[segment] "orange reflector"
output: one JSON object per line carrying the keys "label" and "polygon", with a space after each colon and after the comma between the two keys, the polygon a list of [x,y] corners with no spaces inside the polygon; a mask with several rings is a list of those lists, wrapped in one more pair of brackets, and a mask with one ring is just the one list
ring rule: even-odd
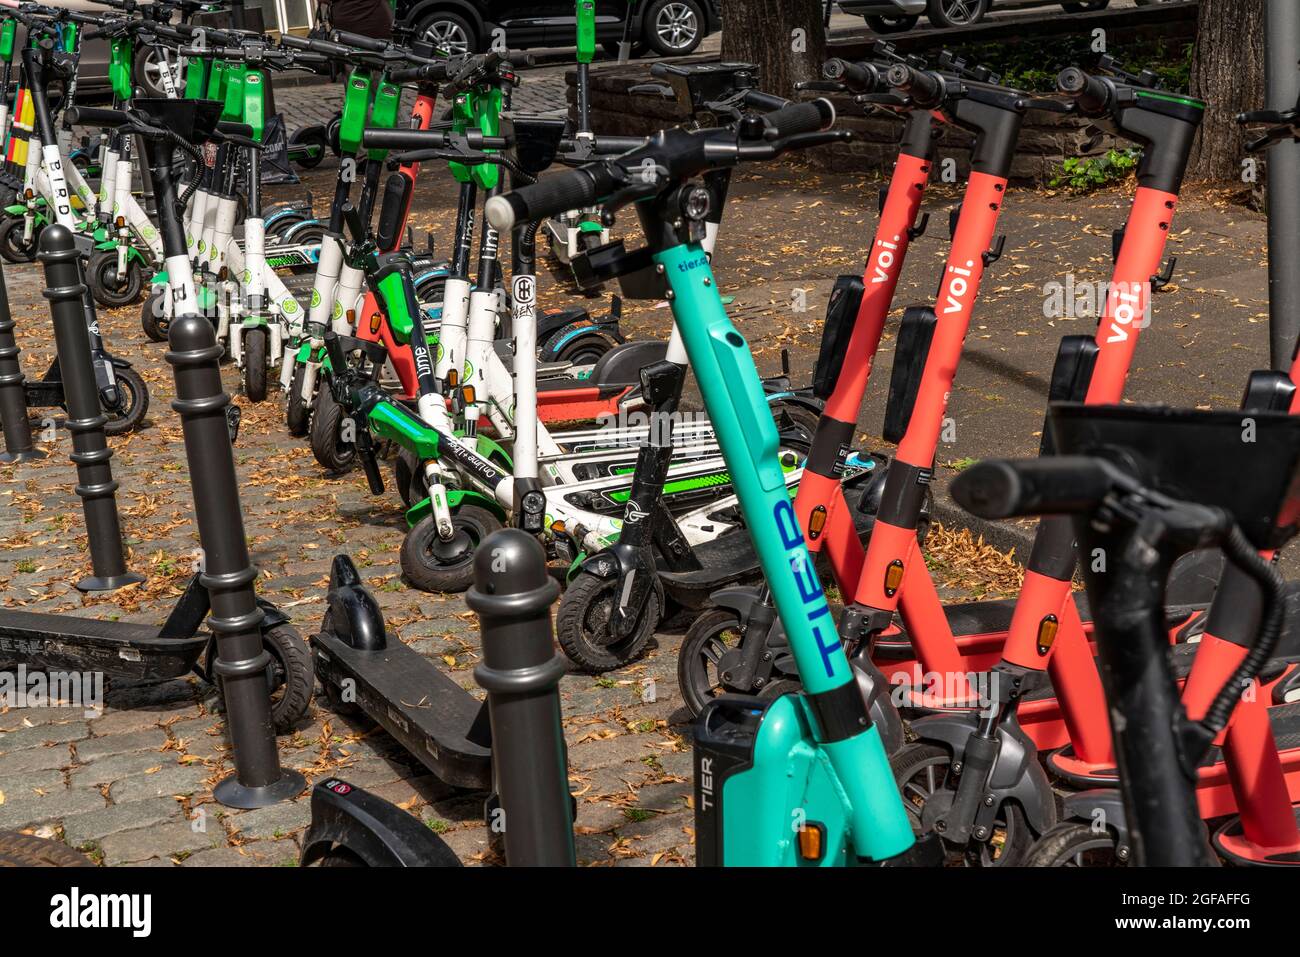
{"label": "orange reflector", "polygon": [[121,229],[125,228],[126,222],[123,216],[118,216],[115,221],[116,228]]}
{"label": "orange reflector", "polygon": [[475,404],[475,391],[473,386],[464,386],[462,389],[462,398],[465,404]]}
{"label": "orange reflector", "polygon": [[453,369],[448,371],[448,382],[449,386],[454,387],[456,386],[458,379],[458,374],[456,370]]}
{"label": "orange reflector", "polygon": [[810,823],[799,829],[798,835],[799,856],[804,860],[812,862],[820,861],[824,854],[824,829],[822,825],[815,823]]}
{"label": "orange reflector", "polygon": [[[349,308],[345,313],[346,320],[349,325],[354,325],[356,320],[355,310]],[[377,328],[377,321],[373,321],[372,322]],[[376,313],[376,320],[378,317],[378,313]]]}
{"label": "orange reflector", "polygon": [[1056,637],[1059,629],[1059,623],[1057,617],[1050,614],[1040,622],[1037,639],[1038,653],[1044,656],[1048,653]]}
{"label": "orange reflector", "polygon": [[892,597],[897,591],[900,586],[904,576],[904,564],[899,560],[896,559],[889,564],[886,570],[884,580],[884,588],[886,595]]}
{"label": "orange reflector", "polygon": [[564,532],[566,528],[565,522],[561,520],[554,522],[551,527],[555,531],[560,532]]}
{"label": "orange reflector", "polygon": [[819,505],[813,511],[809,520],[809,537],[813,540],[819,538],[825,526],[827,518],[827,511],[825,506]]}

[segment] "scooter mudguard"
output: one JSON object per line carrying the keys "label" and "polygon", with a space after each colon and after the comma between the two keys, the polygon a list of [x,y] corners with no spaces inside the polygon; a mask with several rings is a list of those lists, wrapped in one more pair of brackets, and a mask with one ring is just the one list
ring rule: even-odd
{"label": "scooter mudguard", "polygon": [[441,438],[438,432],[424,423],[420,418],[399,404],[389,401],[379,401],[366,414],[372,434],[392,441],[414,453],[422,461],[438,458],[441,447]]}
{"label": "scooter mudguard", "polygon": [[[477,506],[490,512],[503,522],[508,518],[505,511],[496,500],[473,490],[463,489],[450,489],[446,492],[449,507],[453,512],[463,504]],[[430,499],[426,497],[408,509],[405,515],[409,528],[413,527],[422,519],[433,512]]]}
{"label": "scooter mudguard", "polygon": [[621,580],[622,584],[616,605],[611,611],[609,624],[611,633],[618,640],[631,635],[640,623],[650,595],[656,593],[663,607],[663,586],[658,577],[652,551],[648,548],[618,541],[581,563],[581,571],[605,580]]}
{"label": "scooter mudguard", "polygon": [[4,212],[9,215],[22,216],[26,211],[26,205],[23,203],[16,203],[4,206]]}
{"label": "scooter mudguard", "polygon": [[[1036,758],[1037,751],[1024,731],[1013,721],[1004,721],[998,725],[999,751],[989,779],[988,792],[994,796],[994,809],[1009,801],[1020,805],[1035,833],[1041,834],[1058,822],[1055,795],[1046,772]],[[967,743],[977,731],[982,716],[977,710],[929,715],[913,720],[910,726],[921,741],[938,743],[950,749],[954,765],[963,762]],[[925,825],[931,811],[928,800],[922,830],[932,830]],[[936,806],[935,812],[947,810]]]}
{"label": "scooter mudguard", "polygon": [[460,861],[452,850],[434,833],[418,819],[392,804],[338,778],[330,778],[314,785],[311,802],[312,822],[304,837],[299,866],[312,866],[336,849],[341,847],[371,867],[460,867]]}
{"label": "scooter mudguard", "polygon": [[1095,788],[1069,794],[1063,798],[1062,821],[1076,820],[1088,824],[1095,830],[1105,828],[1117,838],[1117,849],[1123,857],[1128,857],[1124,852],[1132,847],[1122,793],[1116,788]]}

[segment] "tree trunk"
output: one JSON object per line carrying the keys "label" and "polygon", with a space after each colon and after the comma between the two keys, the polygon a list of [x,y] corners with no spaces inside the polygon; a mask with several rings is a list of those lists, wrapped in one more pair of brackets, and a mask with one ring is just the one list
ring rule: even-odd
{"label": "tree trunk", "polygon": [[825,56],[825,33],[823,0],[728,0],[722,4],[723,25],[721,55],[724,61],[753,63],[759,67],[759,87],[765,91],[789,98],[793,97],[795,83],[819,79]]}
{"label": "tree trunk", "polygon": [[1235,116],[1245,110],[1262,108],[1264,101],[1264,83],[1263,0],[1199,0],[1197,34],[1191,66],[1190,83],[1192,95],[1207,101],[1208,107],[1191,160],[1189,174],[1192,178],[1206,180],[1236,180],[1240,178],[1245,138]]}

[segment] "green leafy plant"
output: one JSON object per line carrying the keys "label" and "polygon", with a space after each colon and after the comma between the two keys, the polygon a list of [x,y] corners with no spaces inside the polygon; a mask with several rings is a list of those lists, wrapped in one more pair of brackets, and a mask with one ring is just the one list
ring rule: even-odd
{"label": "green leafy plant", "polygon": [[1112,148],[1100,156],[1083,158],[1073,157],[1064,160],[1060,173],[1049,182],[1051,188],[1063,188],[1072,193],[1083,194],[1123,181],[1135,170],[1142,151],[1131,148],[1121,150]]}

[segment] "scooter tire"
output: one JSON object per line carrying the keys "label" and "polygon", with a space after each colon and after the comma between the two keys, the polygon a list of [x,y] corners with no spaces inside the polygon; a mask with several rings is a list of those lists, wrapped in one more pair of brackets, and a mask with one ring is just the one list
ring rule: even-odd
{"label": "scooter tire", "polygon": [[1060,823],[1049,829],[1030,847],[1023,864],[1028,867],[1059,867],[1092,866],[1112,867],[1125,866],[1128,862],[1119,858],[1115,834],[1106,828],[1096,829],[1091,825],[1075,821]]}
{"label": "scooter tire", "polygon": [[119,389],[123,389],[128,393],[122,413],[107,409],[104,410],[108,419],[104,427],[105,435],[115,436],[139,429],[148,410],[150,397],[147,385],[141,375],[133,368],[114,368],[113,372]]}
{"label": "scooter tire", "polygon": [[405,448],[401,448],[393,465],[394,478],[397,489],[405,507],[409,508],[415,503],[428,496],[427,484],[424,478],[422,464],[415,453]]}
{"label": "scooter tire", "polygon": [[351,468],[355,460],[356,452],[354,445],[343,442],[341,434],[342,423],[345,417],[345,409],[335,400],[330,388],[324,387],[318,389],[311,418],[310,436],[312,452],[319,464],[331,473],[341,473]]}
{"label": "scooter tire", "polygon": [[299,363],[296,367],[291,379],[290,388],[286,405],[286,426],[291,436],[298,437],[306,436],[310,430],[311,412],[311,407],[302,397],[302,387],[305,374],[305,366]]}
{"label": "scooter tire", "polygon": [[441,555],[438,550],[441,544],[433,515],[427,515],[408,531],[400,552],[401,567],[408,582],[422,592],[454,594],[464,592],[473,583],[473,558],[478,545],[492,533],[503,526],[494,514],[478,506],[462,505],[452,513],[452,523],[455,530],[454,541],[443,547]]}
{"label": "scooter tire", "polygon": [[266,328],[252,328],[244,335],[244,386],[246,395],[253,403],[259,403],[265,400],[267,393],[267,376],[268,370],[267,357],[268,335]]}
{"label": "scooter tire", "polygon": [[145,300],[141,308],[141,327],[148,338],[155,342],[166,342],[168,338],[169,319],[163,315],[163,298],[166,290],[154,290]]}
{"label": "scooter tire", "polygon": [[288,734],[307,715],[313,695],[315,677],[309,647],[297,630],[287,623],[281,623],[263,632],[263,644],[273,660],[274,674],[271,691],[272,721],[277,734]]}
{"label": "scooter tire", "polygon": [[24,242],[23,235],[24,227],[23,216],[7,218],[0,226],[0,258],[13,264],[34,262],[41,230],[35,231],[30,242]]}
{"label": "scooter tire", "polygon": [[104,249],[96,252],[89,261],[87,267],[87,281],[95,301],[106,308],[118,308],[128,306],[138,301],[143,291],[144,277],[138,261],[128,259],[125,277],[117,275],[117,251],[113,249]]}
{"label": "scooter tire", "polygon": [[[726,690],[709,675],[705,661],[714,659],[705,655],[705,649],[713,649],[715,657],[721,650],[714,647],[719,642],[729,648],[738,647],[741,636],[739,619],[732,610],[721,608],[714,608],[703,612],[689,626],[679,650],[677,667],[678,685],[684,703],[693,717],[697,716],[711,699]],[[730,642],[719,637],[729,632],[733,633]]]}
{"label": "scooter tire", "polygon": [[588,674],[601,674],[632,663],[643,654],[661,619],[662,603],[658,589],[652,590],[636,630],[627,638],[615,641],[609,632],[608,623],[619,584],[617,578],[604,578],[582,571],[569,584],[562,597],[556,618],[556,633],[558,641],[568,657]]}

